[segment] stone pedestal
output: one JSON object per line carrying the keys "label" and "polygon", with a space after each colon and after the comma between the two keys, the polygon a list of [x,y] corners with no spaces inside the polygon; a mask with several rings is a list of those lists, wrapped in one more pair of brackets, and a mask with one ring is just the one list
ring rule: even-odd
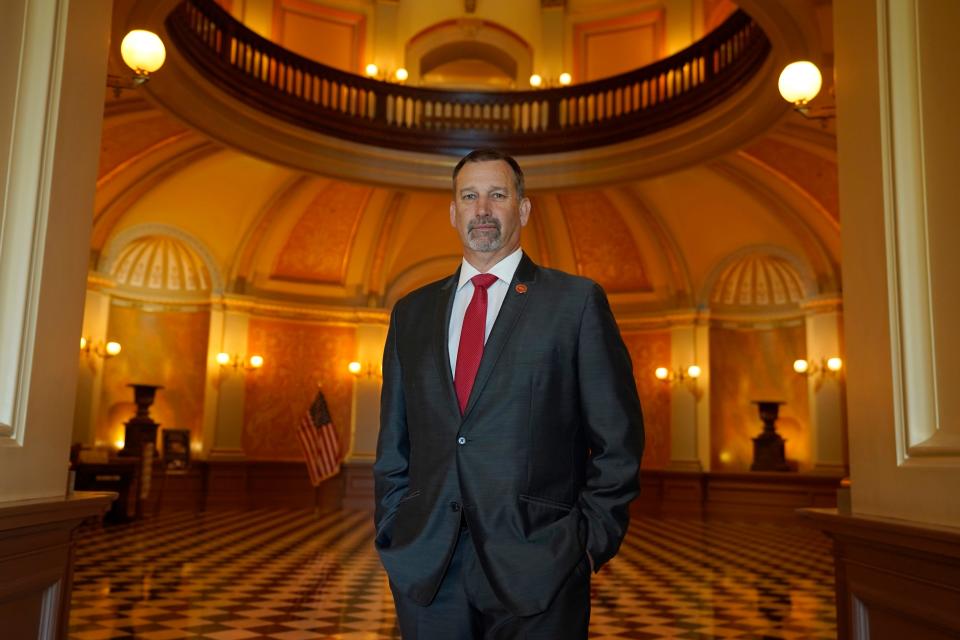
{"label": "stone pedestal", "polygon": [[164,387],[158,385],[136,384],[129,384],[134,390],[134,400],[137,405],[137,411],[134,417],[125,423],[125,432],[124,447],[118,452],[118,456],[131,457],[140,457],[143,453],[144,446],[149,444],[151,455],[156,449],[156,436],[159,425],[149,416],[149,407],[154,402],[156,391]]}
{"label": "stone pedestal", "polygon": [[761,434],[753,439],[754,445],[754,456],[750,471],[789,471],[790,469],[785,457],[785,441],[776,431],[775,423],[779,412],[779,407],[784,402],[774,401],[756,401],[760,417],[764,424],[764,428]]}

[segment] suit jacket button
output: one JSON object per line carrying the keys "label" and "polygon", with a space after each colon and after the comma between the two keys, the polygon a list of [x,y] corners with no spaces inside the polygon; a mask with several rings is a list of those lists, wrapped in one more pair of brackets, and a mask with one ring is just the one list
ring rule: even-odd
{"label": "suit jacket button", "polygon": [[450,505],[451,511],[456,512],[460,511],[461,507],[461,505],[455,501],[450,503]]}
{"label": "suit jacket button", "polygon": [[462,436],[458,438],[457,441],[459,445],[465,445],[466,443],[466,438]]}

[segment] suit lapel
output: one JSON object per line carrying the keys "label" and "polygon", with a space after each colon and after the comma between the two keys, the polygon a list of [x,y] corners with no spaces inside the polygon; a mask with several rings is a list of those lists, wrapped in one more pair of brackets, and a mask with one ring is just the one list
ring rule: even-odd
{"label": "suit lapel", "polygon": [[528,297],[525,287],[522,294],[517,291],[517,284],[531,285],[535,282],[537,267],[524,253],[511,282],[507,293],[485,346],[479,367],[463,418],[468,418],[476,403],[495,366],[497,360],[513,333],[513,328],[523,313]]}
{"label": "suit lapel", "polygon": [[449,351],[449,325],[453,302],[459,280],[460,272],[459,267],[451,278],[440,288],[436,303],[436,307],[434,315],[435,325],[433,332],[435,339],[434,349],[435,357],[444,391],[444,397],[442,401],[446,403],[455,416],[459,416],[460,412],[453,381],[453,375],[450,368]]}

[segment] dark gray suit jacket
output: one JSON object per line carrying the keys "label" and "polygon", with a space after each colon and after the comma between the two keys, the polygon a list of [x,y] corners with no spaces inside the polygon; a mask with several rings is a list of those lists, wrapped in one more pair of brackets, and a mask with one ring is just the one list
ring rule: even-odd
{"label": "dark gray suit jacket", "polygon": [[532,615],[545,610],[567,577],[588,550],[597,569],[616,554],[628,525],[628,504],[638,493],[638,470],[643,447],[642,415],[629,356],[602,289],[592,281],[537,266],[524,254],[488,339],[468,405],[462,417],[457,403],[448,356],[448,325],[459,274],[426,286],[401,299],[394,307],[384,353],[380,435],[374,468],[376,501],[376,547],[393,586],[419,604],[428,605],[437,591],[457,540],[461,515],[465,517],[485,573],[500,600],[517,615]]}

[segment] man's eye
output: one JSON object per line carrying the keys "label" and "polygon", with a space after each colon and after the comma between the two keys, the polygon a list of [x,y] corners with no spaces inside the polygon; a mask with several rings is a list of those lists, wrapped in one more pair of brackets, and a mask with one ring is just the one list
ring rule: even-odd
{"label": "man's eye", "polygon": [[476,198],[475,194],[465,194],[461,197],[465,200],[471,200]]}
{"label": "man's eye", "polygon": [[502,193],[495,193],[494,192],[493,197],[497,199],[502,199],[506,198],[506,194]]}

